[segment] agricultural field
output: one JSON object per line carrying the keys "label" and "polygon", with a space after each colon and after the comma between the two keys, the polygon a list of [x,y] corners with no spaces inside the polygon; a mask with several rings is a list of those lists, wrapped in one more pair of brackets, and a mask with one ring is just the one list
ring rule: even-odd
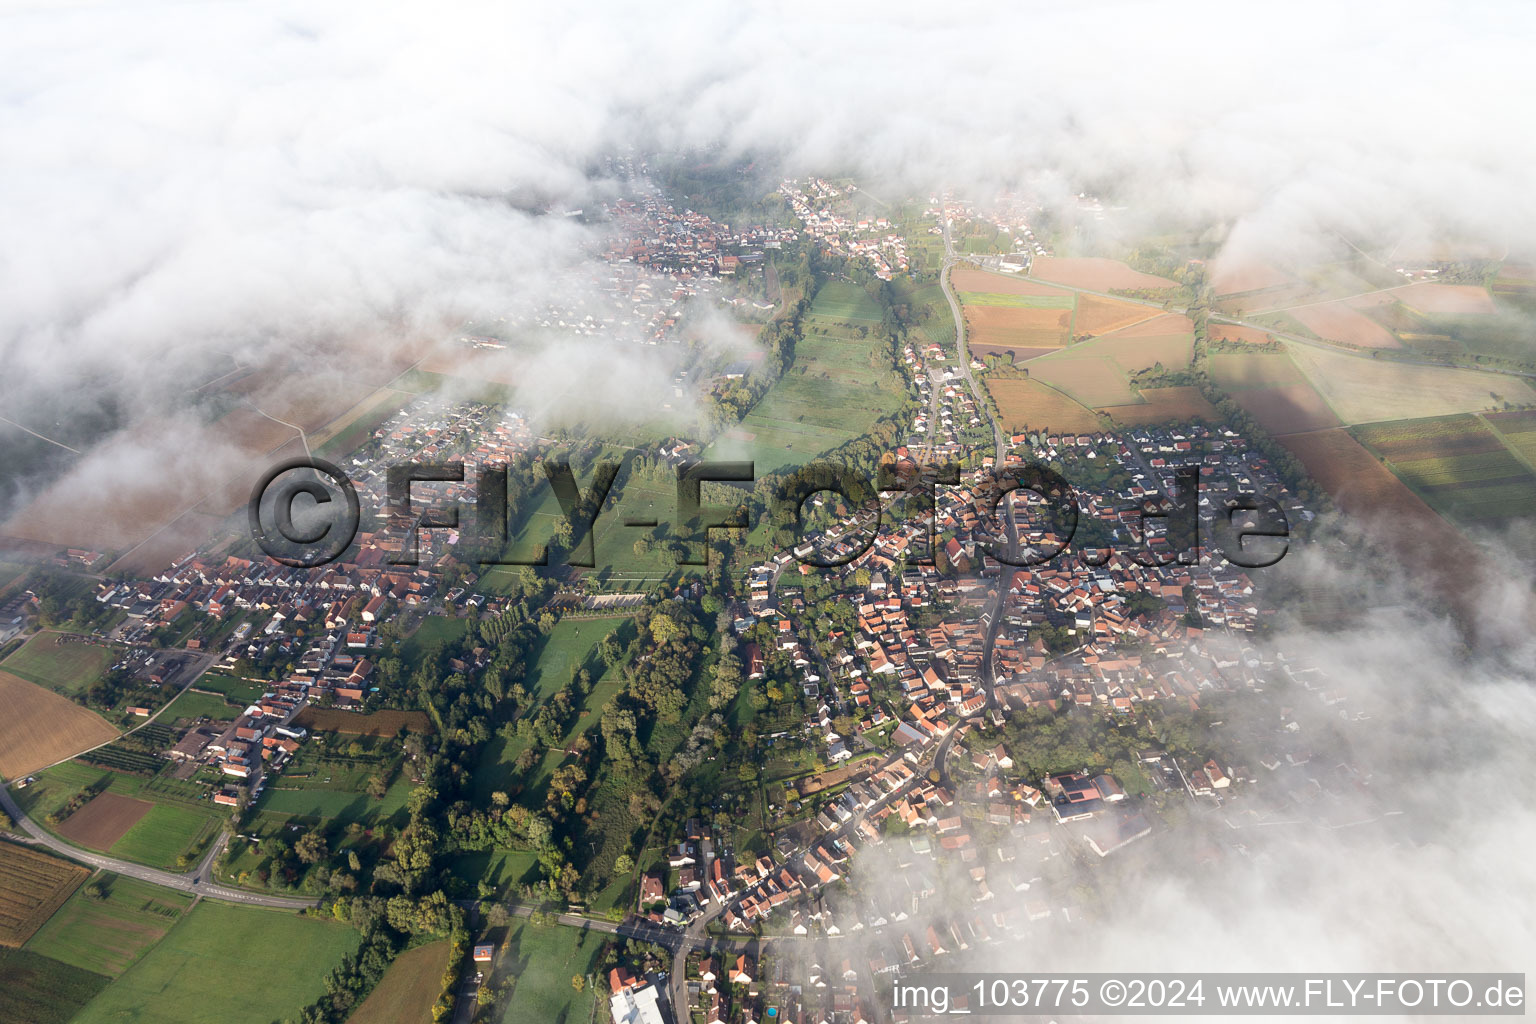
{"label": "agricultural field", "polygon": [[108,850],[148,813],[154,805],[149,802],[105,791],[92,799],[62,822],[56,829],[59,835],[75,844],[100,851]]}
{"label": "agricultural field", "polygon": [[4,671],[69,696],[82,692],[101,677],[114,660],[114,651],[108,645],[88,642],[72,634],[44,632],[31,637],[24,646],[0,663]]}
{"label": "agricultural field", "polygon": [[177,868],[181,858],[194,856],[216,833],[221,815],[217,806],[209,803],[206,811],[172,803],[157,803],[109,849],[115,857],[162,868]]}
{"label": "agricultural field", "polygon": [[1389,331],[1345,302],[1337,301],[1320,304],[1291,308],[1286,312],[1316,336],[1326,340],[1369,349],[1386,349],[1401,348],[1401,343]]}
{"label": "agricultural field", "polygon": [[1455,524],[1494,523],[1528,514],[1536,504],[1536,475],[1504,446],[1500,438],[1477,417],[1467,415],[1372,424],[1354,427],[1351,433],[1370,450],[1385,460],[1393,472],[1440,514]]}
{"label": "agricultural field", "polygon": [[1026,278],[989,272],[968,266],[956,266],[951,271],[950,277],[951,287],[956,291],[1025,296],[1056,296],[1070,301],[1074,295],[1071,291],[1051,286]]}
{"label": "agricultural field", "polygon": [[0,842],[0,947],[19,948],[61,907],[89,873],[86,869],[65,860],[5,842]]}
{"label": "agricultural field", "polygon": [[56,693],[0,670],[0,707],[6,710],[0,717],[0,776],[13,780],[112,739],[119,734],[114,727],[93,712]]}
{"label": "agricultural field", "polygon": [[1074,337],[1097,336],[1121,330],[1139,322],[1151,319],[1158,314],[1154,308],[1137,304],[1080,294],[1077,301],[1072,333]]}
{"label": "agricultural field", "polygon": [[1124,426],[1138,426],[1175,421],[1184,422],[1199,419],[1214,422],[1220,418],[1217,410],[1204,397],[1197,387],[1166,387],[1162,388],[1142,388],[1139,393],[1144,402],[1103,408],[1099,411],[1107,414]]}
{"label": "agricultural field", "polygon": [[796,345],[794,362],[739,424],[723,434],[709,449],[708,458],[754,461],[758,477],[788,466],[803,465],[818,455],[868,432],[879,417],[898,409],[902,390],[876,335],[881,317],[880,307],[862,288],[839,281],[822,286],[804,322],[804,336]]}
{"label": "agricultural field", "polygon": [[0,1024],[65,1024],[73,1019],[77,1012],[109,984],[108,978],[26,950],[14,950],[0,946],[0,977],[5,981],[0,986]]}
{"label": "agricultural field", "polygon": [[1484,419],[1497,431],[1507,446],[1531,464],[1536,465],[1536,410],[1487,414]]}
{"label": "agricultural field", "polygon": [[191,896],[130,878],[107,875],[96,880],[105,892],[101,899],[90,899],[80,889],[33,937],[26,947],[29,951],[110,978],[118,977],[166,934],[192,903]]}
{"label": "agricultural field", "polygon": [[1029,368],[1031,378],[1064,392],[1073,399],[1090,408],[1130,404],[1136,401],[1136,393],[1123,369],[1111,357],[1098,355],[1088,343],[1030,361]]}
{"label": "agricultural field", "polygon": [[396,958],[376,987],[348,1018],[348,1024],[395,1024],[430,1020],[432,1009],[441,991],[442,981],[451,945],[443,940],[409,949]]}
{"label": "agricultural field", "polygon": [[[62,809],[73,797],[87,790],[121,799],[152,803],[152,807],[128,827],[106,850],[113,855],[159,867],[174,868],[182,854],[191,854],[215,833],[224,812],[206,798],[209,788],[196,782],[175,780],[166,775],[149,776],[128,774],[72,760],[40,772],[35,783],[13,794],[22,808],[35,819],[44,819]],[[57,829],[62,834],[74,820],[74,814]]]}
{"label": "agricultural field", "polygon": [[1071,341],[1071,309],[1039,308],[993,305],[977,305],[966,302],[962,307],[966,328],[967,346],[979,355],[1024,350],[1030,352],[1059,349]]}
{"label": "agricultural field", "polygon": [[1092,431],[1098,428],[1099,422],[1093,411],[1071,398],[1037,380],[989,376],[985,382],[995,401],[1006,432],[1017,433],[1031,428],[1070,432]]}
{"label": "agricultural field", "polygon": [[1418,282],[1389,291],[1394,300],[1401,302],[1420,314],[1476,315],[1491,315],[1497,312],[1493,300],[1486,288],[1469,285],[1448,285],[1429,282]]}
{"label": "agricultural field", "polygon": [[1238,325],[1212,322],[1208,326],[1208,333],[1211,341],[1257,345],[1263,345],[1274,341],[1274,336],[1262,329]]}
{"label": "agricultural field", "polygon": [[1294,283],[1295,279],[1290,274],[1262,260],[1229,257],[1225,255],[1216,262],[1211,274],[1210,283],[1215,295],[1228,295],[1259,291]]}
{"label": "agricultural field", "polygon": [[1421,366],[1361,358],[1308,345],[1285,343],[1293,360],[1344,423],[1350,424],[1415,417],[1434,417],[1457,413],[1501,410],[1505,401],[1517,405],[1536,404],[1536,393],[1527,383],[1508,376],[1472,370]]}
{"label": "agricultural field", "polygon": [[[297,1019],[301,1009],[323,994],[326,974],[358,946],[358,934],[343,923],[317,916],[303,917],[283,912],[204,901],[195,907],[157,944],[95,998],[74,1020],[84,1024],[268,1024],[274,1020]],[[210,995],[210,982],[216,983],[217,993]]]}
{"label": "agricultural field", "polygon": [[538,926],[517,920],[510,927],[511,931],[498,954],[494,982],[510,975],[518,979],[500,1017],[502,1024],[522,1024],[533,1021],[578,1024],[591,1016],[596,993],[590,979],[583,992],[574,991],[571,980],[576,975],[587,977],[598,972],[597,957],[604,940],[603,932],[557,926]]}
{"label": "agricultural field", "polygon": [[1170,289],[1179,287],[1177,281],[1137,271],[1120,261],[1102,258],[1037,257],[1033,262],[1030,272],[1032,277],[1046,281],[1102,292],[1118,289]]}
{"label": "agricultural field", "polygon": [[1183,316],[1165,315],[1145,320],[1127,328],[1074,346],[1070,354],[1089,354],[1110,359],[1121,371],[1128,373],[1149,369],[1160,363],[1167,370],[1188,368],[1193,356],[1193,324]]}

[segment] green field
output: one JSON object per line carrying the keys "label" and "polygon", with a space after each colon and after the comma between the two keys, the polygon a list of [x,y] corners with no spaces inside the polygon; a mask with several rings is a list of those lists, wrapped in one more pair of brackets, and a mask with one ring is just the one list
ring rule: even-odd
{"label": "green field", "polygon": [[1524,459],[1528,464],[1536,465],[1536,411],[1522,411],[1489,414],[1484,418],[1494,428],[1508,448]]}
{"label": "green field", "polygon": [[726,432],[710,447],[708,458],[754,461],[758,477],[786,466],[803,465],[816,456],[868,432],[878,418],[897,409],[905,387],[891,369],[878,334],[879,304],[859,287],[841,281],[823,285],[804,321],[804,336],[797,342],[794,362],[737,427]]}
{"label": "green field", "polygon": [[411,788],[410,782],[402,777],[392,783],[382,799],[375,800],[364,792],[369,771],[347,781],[344,788],[337,788],[336,775],[330,776],[333,781],[327,785],[320,776],[313,787],[304,784],[311,780],[292,780],[282,776],[265,790],[256,807],[260,815],[310,821],[334,821],[344,825],[357,821],[369,826],[387,821],[401,828],[408,818],[404,812]]}
{"label": "green field", "polygon": [[412,635],[401,645],[400,657],[407,664],[418,664],[429,647],[440,643],[446,645],[457,641],[474,625],[473,621],[442,616],[427,616]]}
{"label": "green field", "polygon": [[185,894],[127,878],[106,875],[95,880],[106,890],[101,900],[89,899],[81,888],[29,941],[27,950],[111,978],[119,976],[170,930],[193,901]]}
{"label": "green field", "polygon": [[341,922],[262,909],[204,902],[192,910],[157,945],[85,1007],[76,1020],[86,1024],[268,1024],[275,1020],[296,1019],[301,1009],[323,994],[325,975],[358,945],[358,934]]}
{"label": "green field", "polygon": [[108,978],[29,951],[0,948],[0,1024],[62,1024],[73,1019],[78,1012],[109,984]]}
{"label": "green field", "polygon": [[215,721],[232,721],[240,715],[244,708],[229,703],[225,698],[212,694],[195,692],[188,690],[174,700],[160,716],[159,721],[171,723],[181,718],[190,719],[205,717]]}
{"label": "green field", "polygon": [[204,798],[209,788],[195,782],[174,780],[163,774],[151,777],[120,773],[72,760],[42,771],[32,785],[14,792],[16,800],[29,815],[39,820],[60,809],[71,797],[86,787],[104,785],[104,791],[154,802],[155,806],[111,847],[110,854],[158,867],[175,867],[178,856],[191,851],[194,844],[214,833],[224,811]]}
{"label": "green field", "polygon": [[604,933],[560,926],[540,926],[519,922],[514,924],[497,961],[497,977],[516,976],[517,981],[500,1017],[503,1024],[582,1024],[590,1018],[596,993],[590,979],[580,994],[573,989],[571,977],[592,975],[598,970],[597,957],[605,938]]}
{"label": "green field", "polygon": [[535,881],[538,876],[536,855],[530,851],[492,850],[459,854],[449,858],[450,870],[453,875],[473,882],[482,880],[499,887],[514,887],[524,881]]}
{"label": "green field", "polygon": [[202,811],[171,803],[156,803],[154,807],[116,842],[109,851],[114,856],[162,868],[178,867],[178,858],[193,851],[217,832],[218,818],[213,812],[215,806],[209,803],[210,811]]}
{"label": "green field", "polygon": [[46,632],[32,636],[23,647],[7,658],[0,667],[14,675],[66,695],[72,695],[83,691],[99,679],[114,660],[113,649],[101,645],[71,640],[68,634]]}

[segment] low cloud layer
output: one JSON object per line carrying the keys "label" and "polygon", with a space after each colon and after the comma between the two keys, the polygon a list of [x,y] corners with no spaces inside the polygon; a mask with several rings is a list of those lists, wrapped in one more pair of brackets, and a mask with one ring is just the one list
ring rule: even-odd
{"label": "low cloud layer", "polygon": [[[237,367],[329,366],[362,373],[409,362],[462,323],[561,296],[588,273],[595,229],[552,215],[615,193],[601,160],[614,152],[700,147],[753,156],[788,173],[853,171],[877,190],[1032,188],[1049,201],[1089,188],[1112,192],[1130,226],[1188,219],[1216,224],[1239,256],[1313,254],[1352,240],[1473,236],[1521,249],[1536,235],[1536,204],[1526,183],[1536,144],[1517,127],[1535,75],[1526,57],[1536,14],[1522,5],[1300,3],[1267,12],[1216,4],[948,5],[676,5],[455,9],[423,4],[133,4],[11,10],[0,38],[0,252],[0,407],[7,417],[50,435],[81,412],[109,405],[123,426],[180,406],[189,390]],[[652,352],[604,351],[569,335],[552,338],[538,361],[655,385],[652,405],[668,392]]]}

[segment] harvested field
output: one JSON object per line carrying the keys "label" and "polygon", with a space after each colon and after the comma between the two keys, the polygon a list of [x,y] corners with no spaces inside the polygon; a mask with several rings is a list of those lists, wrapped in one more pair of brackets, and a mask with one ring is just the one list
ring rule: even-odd
{"label": "harvested field", "polygon": [[1319,337],[1331,341],[1367,348],[1401,348],[1400,342],[1382,326],[1344,302],[1330,302],[1324,304],[1293,308],[1286,312]]}
{"label": "harvested field", "polygon": [[1493,315],[1496,311],[1492,298],[1484,287],[1468,285],[1449,285],[1430,282],[1418,282],[1402,288],[1392,290],[1391,295],[1418,312],[1428,314]]}
{"label": "harvested field", "polygon": [[1120,365],[1112,358],[1088,350],[1089,346],[1083,346],[1081,354],[1077,348],[1037,359],[1029,365],[1031,377],[1064,392],[1090,408],[1134,403],[1136,395]]}
{"label": "harvested field", "polygon": [[1294,384],[1263,388],[1256,388],[1231,392],[1231,398],[1251,415],[1270,433],[1278,436],[1340,426],[1340,421],[1315,389],[1304,382]]}
{"label": "harvested field", "polygon": [[1289,342],[1286,346],[1295,362],[1345,423],[1441,416],[1455,413],[1497,410],[1505,400],[1518,405],[1536,403],[1536,392],[1526,383],[1506,376],[1472,370],[1417,366],[1361,358]]}
{"label": "harvested field", "polygon": [[1274,340],[1273,336],[1261,329],[1237,325],[1211,322],[1209,326],[1209,335],[1212,341],[1260,345],[1266,344]]}
{"label": "harvested field", "polygon": [[1075,337],[1096,336],[1110,333],[1142,321],[1157,318],[1157,311],[1150,307],[1085,295],[1081,295],[1078,300],[1072,327]]}
{"label": "harvested field", "polygon": [[1143,389],[1140,393],[1145,402],[1100,409],[1125,426],[1137,426],[1174,421],[1186,421],[1200,419],[1215,422],[1219,417],[1218,411],[1204,397],[1197,387],[1166,387],[1168,388]]}
{"label": "harvested field", "polygon": [[76,844],[101,851],[107,851],[142,818],[152,809],[153,803],[107,792],[99,794],[67,818],[56,830],[60,835]]}
{"label": "harvested field", "polygon": [[1018,307],[964,305],[962,309],[966,325],[968,342],[994,347],[1060,348],[1070,341],[1071,310],[1067,309],[1042,309]]}
{"label": "harvested field", "polygon": [[1035,380],[1014,378],[1005,379],[989,378],[986,383],[995,400],[1007,431],[1019,432],[1029,428],[1073,432],[1091,431],[1098,428],[1098,419],[1092,411],[1074,400]]}
{"label": "harvested field", "polygon": [[1314,286],[1306,283],[1298,282],[1252,293],[1222,297],[1214,305],[1219,312],[1238,317],[1267,310],[1283,309],[1301,304],[1322,301],[1327,297]]}
{"label": "harvested field", "polygon": [[1209,281],[1216,295],[1236,294],[1278,287],[1295,281],[1294,277],[1265,261],[1256,259],[1236,259],[1224,256],[1217,259]]}
{"label": "harvested field", "polygon": [[1209,362],[1212,377],[1226,390],[1230,391],[1306,382],[1306,378],[1286,353],[1257,353],[1216,353],[1211,355]]}
{"label": "harvested field", "polygon": [[222,519],[216,516],[194,511],[182,515],[110,565],[109,572],[133,575],[148,575],[159,572],[194,552],[208,540],[222,524]]}
{"label": "harvested field", "polygon": [[427,1021],[441,989],[442,977],[448,959],[450,943],[441,941],[417,947],[400,955],[389,968],[373,991],[348,1019],[348,1024],[395,1024],[406,1021]]}
{"label": "harvested field", "polygon": [[1114,332],[1113,336],[1119,338],[1134,338],[1163,337],[1173,335],[1187,335],[1192,337],[1194,329],[1193,322],[1185,315],[1171,313],[1154,315]]}
{"label": "harvested field", "polygon": [[0,707],[6,710],[0,717],[0,776],[15,779],[109,741],[118,736],[118,731],[99,716],[68,699],[0,670]]}
{"label": "harvested field", "polygon": [[1018,295],[1070,297],[1073,293],[1067,290],[1054,287],[1026,278],[988,272],[971,267],[960,266],[952,269],[950,279],[952,288],[959,292],[983,292]]}
{"label": "harvested field", "polygon": [[0,841],[0,946],[17,948],[24,944],[69,897],[90,872],[86,869],[59,858]]}
{"label": "harvested field", "polygon": [[1193,359],[1193,335],[1186,334],[1146,336],[1132,333],[1120,332],[1082,344],[1073,350],[1108,358],[1123,371],[1128,373],[1152,368],[1159,363],[1167,370],[1187,368]]}
{"label": "harvested field", "polygon": [[1107,291],[1111,289],[1157,289],[1178,287],[1177,281],[1136,271],[1121,261],[1099,258],[1037,257],[1031,268],[1031,276],[1038,279],[1098,291]]}
{"label": "harvested field", "polygon": [[381,736],[394,736],[402,727],[412,732],[425,734],[432,731],[430,719],[423,711],[380,710],[367,715],[331,708],[310,707],[304,708],[294,720],[298,724],[313,731],[330,731],[352,735]]}

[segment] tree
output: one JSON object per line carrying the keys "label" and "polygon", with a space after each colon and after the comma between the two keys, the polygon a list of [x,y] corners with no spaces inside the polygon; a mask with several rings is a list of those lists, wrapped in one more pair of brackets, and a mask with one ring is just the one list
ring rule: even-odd
{"label": "tree", "polygon": [[367,795],[374,799],[378,800],[383,799],[388,790],[388,784],[384,778],[380,775],[374,774],[369,779],[366,786]]}
{"label": "tree", "polygon": [[307,864],[315,864],[325,859],[328,855],[328,847],[323,833],[316,829],[308,832],[298,840],[294,847],[294,851],[301,861]]}
{"label": "tree", "polygon": [[583,976],[579,975],[573,975],[571,981],[571,985],[576,992],[582,992],[585,987],[585,980]]}
{"label": "tree", "polygon": [[12,820],[4,811],[0,811],[0,831],[12,831],[14,824]]}

